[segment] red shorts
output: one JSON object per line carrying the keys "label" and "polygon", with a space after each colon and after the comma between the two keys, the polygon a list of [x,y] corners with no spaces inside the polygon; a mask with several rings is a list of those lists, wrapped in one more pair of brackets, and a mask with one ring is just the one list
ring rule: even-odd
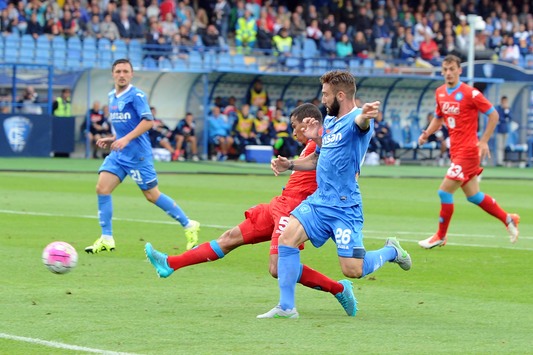
{"label": "red shorts", "polygon": [[476,177],[482,173],[484,169],[480,165],[479,157],[463,157],[454,158],[449,169],[446,174],[446,178],[462,182],[462,186],[469,182],[472,178]]}
{"label": "red shorts", "polygon": [[[245,244],[255,244],[271,240],[270,254],[278,254],[278,240],[280,235],[287,225],[289,220],[290,212],[302,202],[302,198],[293,198],[285,196],[276,196],[267,204],[260,204],[248,209],[245,213],[245,220],[239,226]],[[303,243],[299,248],[303,250]]]}

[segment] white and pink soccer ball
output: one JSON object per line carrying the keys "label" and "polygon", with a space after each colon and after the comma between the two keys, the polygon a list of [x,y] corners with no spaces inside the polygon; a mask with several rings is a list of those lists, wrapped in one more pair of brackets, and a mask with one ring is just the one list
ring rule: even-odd
{"label": "white and pink soccer ball", "polygon": [[46,246],[42,254],[42,260],[46,267],[52,272],[58,274],[63,274],[67,273],[76,266],[78,259],[78,255],[74,247],[69,244],[65,242],[59,241],[54,241]]}

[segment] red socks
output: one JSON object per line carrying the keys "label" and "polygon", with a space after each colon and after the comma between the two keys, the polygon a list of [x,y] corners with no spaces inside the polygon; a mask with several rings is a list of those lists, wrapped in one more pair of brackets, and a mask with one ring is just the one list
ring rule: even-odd
{"label": "red socks", "polygon": [[479,204],[479,205],[483,210],[502,221],[505,224],[507,224],[507,214],[497,203],[493,198],[486,194],[485,194],[484,198]]}
{"label": "red socks", "polygon": [[315,270],[303,264],[303,267],[300,279],[298,282],[307,287],[324,291],[324,292],[328,292],[334,295],[338,294],[344,290],[344,286],[338,282],[329,278]]}
{"label": "red socks", "polygon": [[189,250],[182,254],[168,257],[168,263],[171,268],[175,270],[179,269],[183,267],[215,260],[220,258],[212,248],[209,242],[205,242],[190,250]]}
{"label": "red socks", "polygon": [[446,235],[450,221],[454,211],[454,204],[441,203],[441,208],[439,218],[439,224],[437,234],[440,239],[444,238]]}

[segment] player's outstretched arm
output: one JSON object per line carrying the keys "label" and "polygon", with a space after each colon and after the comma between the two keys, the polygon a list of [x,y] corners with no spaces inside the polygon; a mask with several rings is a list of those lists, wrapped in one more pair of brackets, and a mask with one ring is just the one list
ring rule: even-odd
{"label": "player's outstretched arm", "polygon": [[278,155],[278,157],[271,160],[271,168],[276,176],[285,171],[289,170],[304,171],[315,170],[317,165],[318,155],[314,153],[308,156],[294,160],[290,160],[284,157]]}
{"label": "player's outstretched arm", "polygon": [[431,121],[426,130],[423,130],[418,139],[418,144],[421,145],[425,144],[430,136],[442,128],[442,121],[443,120],[436,117],[431,120]]}
{"label": "player's outstretched arm", "polygon": [[365,103],[362,108],[362,112],[356,117],[354,122],[358,125],[361,130],[366,130],[369,128],[370,124],[369,120],[378,116],[379,108],[381,103],[379,101],[375,101],[371,103]]}
{"label": "player's outstretched arm", "polygon": [[488,144],[488,142],[494,131],[498,123],[499,119],[499,115],[497,110],[493,110],[488,116],[488,119],[485,130],[483,134],[480,138],[478,144],[477,142],[479,152],[479,156],[482,161],[486,157],[491,158],[490,150]]}
{"label": "player's outstretched arm", "polygon": [[133,130],[123,137],[119,139],[114,141],[111,145],[111,150],[121,150],[128,145],[130,141],[140,136],[151,129],[153,126],[153,122],[150,120],[143,119]]}

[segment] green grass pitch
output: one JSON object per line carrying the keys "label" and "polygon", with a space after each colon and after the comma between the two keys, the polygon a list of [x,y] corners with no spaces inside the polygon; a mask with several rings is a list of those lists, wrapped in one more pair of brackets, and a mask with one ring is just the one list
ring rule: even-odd
{"label": "green grass pitch", "polygon": [[[326,293],[297,286],[296,297],[300,320],[259,320],[254,317],[274,307],[279,297],[277,282],[268,273],[268,245],[243,246],[219,261],[178,270],[169,279],[158,279],[153,268],[145,259],[143,247],[148,240],[159,250],[174,254],[184,252],[185,243],[182,228],[156,207],[149,204],[129,177],[113,194],[116,252],[88,256],[82,250],[99,236],[95,192],[97,161],[45,159],[0,159],[0,354],[83,354],[87,353],[172,354],[469,354],[532,354],[531,332],[533,321],[533,169],[487,168],[480,185],[482,190],[495,198],[504,209],[522,215],[518,244],[510,245],[504,225],[466,201],[460,190],[455,196],[455,213],[449,232],[449,244],[443,248],[423,250],[415,243],[436,231],[439,206],[437,188],[446,168],[420,167],[365,167],[360,182],[363,195],[365,216],[365,245],[368,250],[380,248],[388,236],[396,236],[413,257],[413,268],[408,273],[391,263],[362,280],[353,280],[360,311],[355,318],[347,317],[334,297]],[[200,241],[214,240],[227,228],[240,222],[246,209],[255,204],[268,201],[279,193],[288,176],[273,177],[266,165],[205,163],[158,163],[160,189],[176,200],[189,216],[202,222]],[[55,240],[70,242],[79,252],[78,266],[68,275],[54,275],[41,263],[41,252],[48,243]],[[302,262],[336,279],[343,279],[332,241],[318,250],[307,244],[302,254]]]}

